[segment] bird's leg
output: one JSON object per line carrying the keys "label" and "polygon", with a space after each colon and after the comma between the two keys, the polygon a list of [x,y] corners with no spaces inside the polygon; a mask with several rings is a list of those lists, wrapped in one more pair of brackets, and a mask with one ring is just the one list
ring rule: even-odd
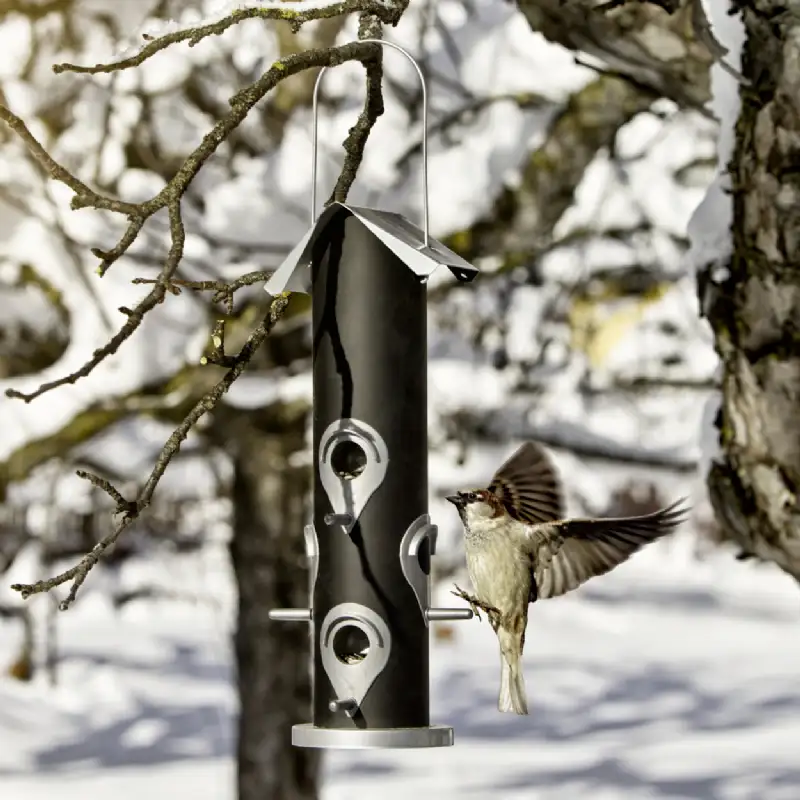
{"label": "bird's leg", "polygon": [[455,588],[455,591],[451,591],[451,594],[465,600],[469,605],[473,613],[480,622],[481,618],[477,604],[477,599],[469,595],[454,584]]}
{"label": "bird's leg", "polygon": [[468,603],[471,609],[480,622],[481,618],[478,608],[482,610],[489,616],[493,614],[501,615],[495,607],[485,603],[474,596],[467,593],[455,584],[455,591],[451,591],[451,594],[464,600]]}

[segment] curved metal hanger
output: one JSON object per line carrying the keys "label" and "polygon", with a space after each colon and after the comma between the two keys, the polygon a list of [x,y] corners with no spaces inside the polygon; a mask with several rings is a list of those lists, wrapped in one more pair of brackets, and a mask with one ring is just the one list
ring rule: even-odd
{"label": "curved metal hanger", "polygon": [[[377,39],[364,39],[359,41],[363,43],[374,43],[390,47],[400,52],[411,62],[419,77],[422,90],[422,167],[423,211],[423,247],[427,248],[429,244],[428,174],[427,153],[427,125],[428,107],[427,88],[424,76],[418,64],[411,54],[402,47],[394,43]],[[316,208],[318,145],[318,92],[321,80],[328,67],[322,67],[315,82],[312,99],[312,181],[310,215],[312,228],[317,219]]]}

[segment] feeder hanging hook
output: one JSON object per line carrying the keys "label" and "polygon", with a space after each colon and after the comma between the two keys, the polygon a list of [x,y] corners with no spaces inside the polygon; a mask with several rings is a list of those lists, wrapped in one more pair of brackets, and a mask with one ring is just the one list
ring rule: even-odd
{"label": "feeder hanging hook", "polygon": [[[373,43],[390,47],[402,53],[411,63],[419,76],[422,92],[422,179],[423,201],[423,245],[417,249],[427,249],[429,245],[428,173],[427,144],[427,131],[428,103],[426,82],[423,73],[413,56],[404,48],[392,42],[376,39],[362,39],[359,43]],[[321,80],[328,67],[322,67],[315,82],[312,99],[312,163],[310,216],[312,228],[317,219],[316,208],[318,145],[318,92]]]}

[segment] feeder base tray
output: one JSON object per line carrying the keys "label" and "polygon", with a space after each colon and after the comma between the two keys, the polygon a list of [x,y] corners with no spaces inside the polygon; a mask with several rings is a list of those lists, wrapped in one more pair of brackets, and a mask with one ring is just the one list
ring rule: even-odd
{"label": "feeder base tray", "polygon": [[453,727],[437,726],[409,728],[359,729],[333,729],[316,727],[311,723],[293,725],[292,731],[292,745],[300,747],[339,749],[390,749],[439,747],[452,746],[454,741]]}

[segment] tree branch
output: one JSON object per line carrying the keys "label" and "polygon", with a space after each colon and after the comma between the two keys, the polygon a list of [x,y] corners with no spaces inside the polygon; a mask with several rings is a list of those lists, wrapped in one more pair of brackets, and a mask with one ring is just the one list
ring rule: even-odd
{"label": "tree branch", "polygon": [[[168,282],[167,290],[176,295],[181,294],[182,287],[198,291],[213,291],[211,303],[224,303],[228,314],[233,314],[234,308],[234,294],[238,289],[265,281],[270,277],[273,271],[254,271],[241,276],[233,281],[227,282],[220,280],[195,281],[180,279],[173,279]],[[157,283],[158,279],[134,278],[132,284],[150,284]],[[133,313],[126,310],[122,313]]]}
{"label": "tree branch", "polygon": [[519,7],[532,29],[539,32],[549,40],[577,52],[583,52],[601,61],[605,66],[641,86],[647,86],[657,96],[668,97],[682,108],[702,109],[709,98],[709,68],[712,58],[706,47],[692,35],[691,0],[678,5],[668,13],[653,2],[630,2],[612,10],[599,11],[595,0],[518,0]]}
{"label": "tree branch", "polygon": [[[381,58],[365,64],[366,72],[366,95],[363,109],[356,123],[350,130],[343,144],[346,154],[343,166],[327,205],[334,201],[344,202],[353,183],[362,160],[367,139],[376,121],[384,113],[384,107],[381,86],[383,71]],[[379,48],[378,44],[372,47]]]}
{"label": "tree branch", "polygon": [[504,261],[499,271],[504,272],[531,261],[549,246],[554,226],[573,202],[575,192],[587,168],[601,150],[611,145],[619,129],[653,102],[653,95],[620,78],[604,76],[593,81],[572,96],[563,111],[556,115],[542,144],[531,153],[523,167],[520,186],[503,188],[489,212],[467,229],[450,235],[444,242],[471,263],[487,255],[500,255]]}
{"label": "tree branch", "polygon": [[[129,215],[137,215],[140,206],[104,196],[92,191],[88,186],[59,164],[49,155],[27,127],[24,122],[4,105],[0,104],[0,118],[24,141],[33,157],[52,178],[72,189],[76,196],[73,200],[73,208],[85,207],[90,206],[97,209],[106,210]],[[82,205],[75,205],[80,197]]]}
{"label": "tree branch", "polygon": [[[335,66],[350,60],[367,61],[374,56],[374,46],[353,42],[342,46],[309,51],[290,55],[277,62],[257,81],[230,98],[231,111],[220,119],[160,192],[151,200],[135,205],[110,200],[97,194],[50,158],[21,121],[11,112],[0,104],[0,116],[22,135],[35,157],[47,168],[53,178],[66,184],[77,193],[72,202],[72,208],[90,207],[127,213],[131,221],[127,230],[117,246],[108,251],[92,250],[93,254],[102,259],[97,274],[104,275],[108,268],[126,252],[147,220],[164,207],[169,208],[172,248],[154,289],[127,315],[128,319],[117,334],[78,370],[62,378],[44,384],[30,394],[10,389],[5,392],[7,396],[28,402],[49,391],[89,375],[99,363],[119,349],[141,323],[143,316],[164,299],[167,284],[177,268],[183,252],[183,226],[180,220],[179,204],[181,198],[205,162],[247,115],[251,108],[284,78],[311,67]],[[363,113],[357,124],[358,134],[348,138],[345,147],[349,149],[343,172],[350,177],[351,165],[360,163],[367,134],[371,126]],[[377,110],[374,89],[368,92],[368,106],[371,111]],[[347,177],[342,185],[345,193],[353,178]]]}
{"label": "tree branch", "polygon": [[73,384],[82,377],[88,376],[98,364],[110,355],[117,352],[122,344],[134,333],[141,323],[146,313],[164,300],[167,284],[178,267],[183,254],[185,239],[185,232],[180,212],[179,200],[169,205],[169,214],[172,239],[172,247],[154,287],[132,310],[126,309],[127,320],[116,334],[102,347],[94,351],[93,356],[80,368],[61,378],[41,384],[34,392],[25,393],[12,389],[6,389],[6,395],[11,398],[18,398],[28,402],[51,390],[67,384]]}
{"label": "tree branch", "polygon": [[685,456],[678,448],[657,450],[621,444],[614,439],[588,431],[582,427],[565,422],[554,425],[537,426],[529,424],[526,411],[518,413],[511,412],[498,416],[496,412],[477,413],[462,409],[448,414],[444,420],[449,429],[448,438],[457,440],[465,447],[467,442],[495,441],[506,439],[533,439],[553,448],[566,450],[587,459],[595,459],[661,469],[687,474],[697,469],[697,459]]}
{"label": "tree branch", "polygon": [[[31,584],[15,584],[10,588],[21,593],[24,600],[34,594],[45,592],[72,580],[70,592],[58,607],[65,611],[75,600],[77,593],[90,571],[97,563],[104,552],[117,541],[122,532],[133,523],[150,504],[154,492],[172,458],[177,454],[190,431],[205,414],[213,410],[230,387],[243,371],[255,353],[281,317],[288,304],[289,292],[274,297],[267,313],[236,356],[236,362],[219,382],[198,401],[165,443],[151,472],[135,501],[127,501],[111,484],[100,479],[101,487],[115,499],[117,510],[123,514],[122,518],[110,533],[98,542],[81,560],[77,565],[54,577]],[[84,477],[95,483],[96,476],[79,471],[79,476]]]}
{"label": "tree branch", "polygon": [[[329,47],[289,54],[274,63],[259,79],[229,99],[230,111],[222,116],[158,194],[144,203],[130,204],[100,196],[53,160],[14,113],[0,106],[0,116],[17,132],[50,176],[70,187],[76,193],[70,206],[74,209],[89,207],[126,213],[130,224],[117,244],[112,250],[91,250],[102,261],[97,272],[101,275],[130,248],[149,218],[164,207],[169,211],[171,247],[161,272],[154,280],[137,279],[134,283],[153,284],[153,288],[135,308],[122,307],[118,310],[128,318],[122,328],[78,370],[63,378],[44,384],[31,394],[8,390],[7,395],[30,401],[41,394],[90,374],[103,359],[116,352],[140,325],[145,314],[164,299],[167,292],[178,293],[184,288],[215,291],[212,300],[224,303],[232,314],[235,290],[264,279],[264,272],[250,273],[228,284],[220,281],[187,281],[173,277],[183,256],[185,234],[181,211],[181,198],[206,161],[242,122],[254,105],[284,78],[312,67],[332,67],[353,59],[363,62],[367,71],[367,89],[364,109],[344,143],[346,159],[332,199],[345,200],[362,158],[364,147],[373,124],[383,111],[381,53],[375,45],[356,42],[337,47]],[[82,469],[77,474],[110,495],[121,520],[75,566],[58,575],[32,584],[16,584],[11,587],[25,598],[71,582],[71,588],[59,608],[68,609],[98,559],[146,509],[168,465],[198,421],[216,406],[245,368],[288,306],[289,292],[272,298],[265,316],[234,357],[224,353],[224,320],[217,321],[212,332],[212,355],[203,361],[228,368],[222,379],[202,396],[166,441],[149,476],[134,500],[127,500],[110,481]],[[240,19],[257,17],[291,19],[299,25],[308,19],[332,16],[351,10],[361,10],[360,38],[378,38],[382,21],[395,23],[408,2],[377,3],[370,0],[347,0],[326,7],[299,11],[282,8],[243,9],[212,25],[171,34],[149,42],[137,56],[112,64],[84,68],[68,64],[59,65],[55,70],[90,73],[111,72],[133,67],[176,41],[189,41],[190,45],[209,35],[218,34]]]}
{"label": "tree branch", "polygon": [[305,22],[335,17],[348,13],[359,12],[377,17],[383,23],[395,25],[408,4],[408,0],[387,3],[374,0],[344,0],[325,6],[317,6],[303,10],[297,10],[284,6],[268,7],[264,6],[236,10],[226,17],[214,23],[173,32],[151,39],[136,55],[114,62],[97,64],[93,66],[82,66],[69,63],[61,63],[53,66],[54,73],[70,72],[84,74],[112,73],[136,67],[156,54],[175,44],[186,41],[191,48],[205,38],[221,34],[234,25],[246,20],[256,18],[289,21],[296,30]]}

